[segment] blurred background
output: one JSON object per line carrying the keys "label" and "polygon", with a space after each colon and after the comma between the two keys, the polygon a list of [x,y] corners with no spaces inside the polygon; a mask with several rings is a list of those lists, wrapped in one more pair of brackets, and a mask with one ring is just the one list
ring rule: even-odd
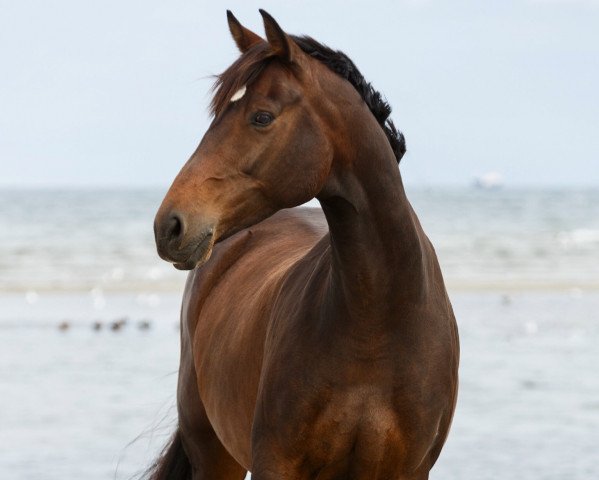
{"label": "blurred background", "polygon": [[460,328],[462,347],[460,398],[452,430],[431,479],[599,479],[599,313],[599,2],[595,0],[509,0],[494,2],[428,0],[380,1],[230,1],[226,4],[196,0],[80,2],[76,0],[0,2],[0,478],[131,478],[149,464],[174,427],[176,371],[178,364],[178,314],[185,275],[156,256],[152,228],[153,217],[172,179],[195,148],[210,121],[207,110],[213,75],[224,70],[238,55],[227,28],[225,9],[229,7],[246,26],[262,34],[259,6],[270,12],[287,32],[309,35],[346,53],[395,109],[392,118],[406,136],[408,151],[400,166],[409,197],[438,253]]}

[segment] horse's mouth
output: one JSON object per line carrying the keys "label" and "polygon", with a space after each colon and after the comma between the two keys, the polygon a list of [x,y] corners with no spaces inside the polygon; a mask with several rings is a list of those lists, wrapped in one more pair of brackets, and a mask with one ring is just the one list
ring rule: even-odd
{"label": "horse's mouth", "polygon": [[196,244],[188,258],[182,261],[172,261],[174,267],[180,270],[193,270],[195,267],[204,263],[210,258],[214,243],[214,236],[213,231],[208,231],[200,241]]}

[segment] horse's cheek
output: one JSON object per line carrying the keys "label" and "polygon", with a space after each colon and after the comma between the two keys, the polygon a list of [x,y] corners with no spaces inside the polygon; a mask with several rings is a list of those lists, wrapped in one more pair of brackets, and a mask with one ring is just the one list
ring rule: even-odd
{"label": "horse's cheek", "polygon": [[283,157],[284,167],[281,173],[281,182],[278,182],[281,194],[286,197],[286,204],[298,205],[307,202],[316,196],[325,182],[330,169],[330,148],[326,137],[312,125],[306,125],[307,121],[303,124],[295,128],[301,128],[304,134],[291,137],[285,148],[286,153]]}

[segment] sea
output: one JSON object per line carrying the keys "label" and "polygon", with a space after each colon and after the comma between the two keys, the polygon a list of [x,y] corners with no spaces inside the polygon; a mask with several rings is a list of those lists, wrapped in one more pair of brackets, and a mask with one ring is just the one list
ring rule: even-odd
{"label": "sea", "polygon": [[[0,479],[137,479],[166,442],[176,424],[175,395],[179,348],[179,308],[186,275],[157,257],[151,224],[165,192],[164,188],[97,190],[0,190]],[[488,480],[517,478],[521,480],[585,480],[599,478],[599,188],[499,189],[408,187],[408,196],[437,251],[459,325],[462,349],[459,400],[450,436],[429,478],[436,480]]]}

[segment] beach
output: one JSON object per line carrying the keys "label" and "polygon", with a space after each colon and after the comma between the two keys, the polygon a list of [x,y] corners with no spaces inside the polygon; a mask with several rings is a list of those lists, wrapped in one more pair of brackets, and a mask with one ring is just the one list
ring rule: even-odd
{"label": "beach", "polygon": [[[0,479],[133,478],[148,467],[176,425],[175,394],[179,349],[178,313],[185,275],[156,257],[152,236],[152,218],[164,192],[159,189],[138,191],[0,191],[0,226],[6,234],[0,244]],[[531,190],[484,192],[468,189],[414,189],[408,193],[440,257],[460,331],[461,349],[459,404],[446,445],[430,479],[599,479],[598,433],[599,429],[599,316],[599,190]]]}

